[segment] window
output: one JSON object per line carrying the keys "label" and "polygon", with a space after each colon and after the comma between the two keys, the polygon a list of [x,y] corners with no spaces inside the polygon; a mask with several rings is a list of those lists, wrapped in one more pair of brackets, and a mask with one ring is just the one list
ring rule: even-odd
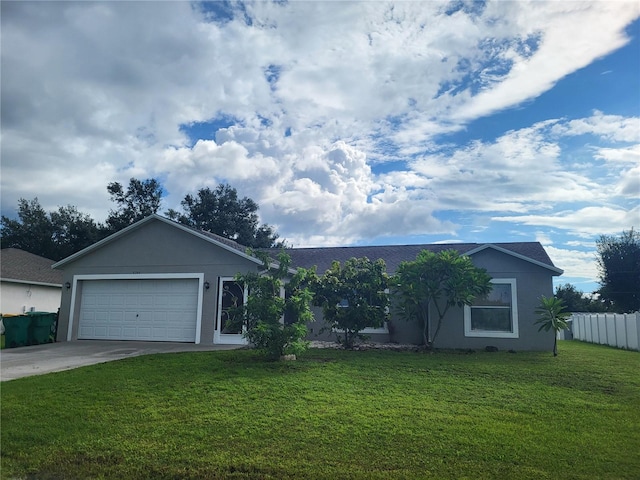
{"label": "window", "polygon": [[519,338],[518,325],[516,279],[492,279],[493,289],[486,297],[476,299],[471,306],[465,306],[464,311],[465,336],[472,337]]}
{"label": "window", "polygon": [[[388,326],[388,322],[385,321],[381,327],[367,327],[360,331],[361,334],[388,334],[389,332]],[[337,306],[340,308],[345,308],[349,307],[349,301],[345,298],[340,301]],[[389,306],[385,307],[385,312],[389,315]],[[389,292],[389,289],[385,289],[384,291],[388,296]]]}
{"label": "window", "polygon": [[370,327],[368,327],[360,331],[360,333],[365,334],[388,334],[389,332],[388,327],[388,323],[384,322],[383,326],[378,328]]}

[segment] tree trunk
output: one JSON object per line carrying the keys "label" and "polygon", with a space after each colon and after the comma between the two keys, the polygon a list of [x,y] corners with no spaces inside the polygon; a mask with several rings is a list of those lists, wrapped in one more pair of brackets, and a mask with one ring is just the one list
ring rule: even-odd
{"label": "tree trunk", "polygon": [[429,324],[430,320],[429,309],[429,304],[427,304],[426,310],[423,310],[423,343],[427,349],[432,349],[432,344],[429,337]]}
{"label": "tree trunk", "polygon": [[555,358],[558,354],[557,351],[557,332],[554,336],[554,341],[553,354]]}

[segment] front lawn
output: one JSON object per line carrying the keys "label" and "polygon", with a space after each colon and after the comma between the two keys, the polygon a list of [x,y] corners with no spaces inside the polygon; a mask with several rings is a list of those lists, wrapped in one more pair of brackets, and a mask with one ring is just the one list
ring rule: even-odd
{"label": "front lawn", "polygon": [[250,350],[169,354],[133,358],[64,372],[6,382],[1,384],[1,478],[73,479],[96,478],[130,479],[285,478],[333,479],[370,478],[453,478],[548,479],[640,478],[640,354],[576,342],[561,342],[557,359],[550,353],[474,353],[440,352],[433,354],[407,352],[311,350],[294,363],[261,363]]}

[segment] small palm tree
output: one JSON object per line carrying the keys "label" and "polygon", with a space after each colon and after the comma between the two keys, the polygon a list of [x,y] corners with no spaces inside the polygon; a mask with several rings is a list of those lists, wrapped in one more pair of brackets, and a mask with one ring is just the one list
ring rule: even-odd
{"label": "small palm tree", "polygon": [[568,328],[568,324],[567,319],[572,315],[568,312],[564,311],[565,306],[563,301],[555,297],[549,297],[549,298],[542,296],[541,300],[536,312],[540,318],[534,324],[540,324],[539,331],[543,330],[547,331],[552,330],[554,331],[554,343],[553,352],[554,356],[557,356],[557,333],[562,330]]}

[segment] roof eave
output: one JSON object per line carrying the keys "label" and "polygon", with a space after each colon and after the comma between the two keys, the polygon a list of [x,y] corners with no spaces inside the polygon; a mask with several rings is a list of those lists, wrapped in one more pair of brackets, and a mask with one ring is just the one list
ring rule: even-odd
{"label": "roof eave", "polygon": [[36,281],[25,280],[9,278],[0,278],[0,281],[13,283],[33,285],[42,286],[61,288],[62,284],[44,282]]}

